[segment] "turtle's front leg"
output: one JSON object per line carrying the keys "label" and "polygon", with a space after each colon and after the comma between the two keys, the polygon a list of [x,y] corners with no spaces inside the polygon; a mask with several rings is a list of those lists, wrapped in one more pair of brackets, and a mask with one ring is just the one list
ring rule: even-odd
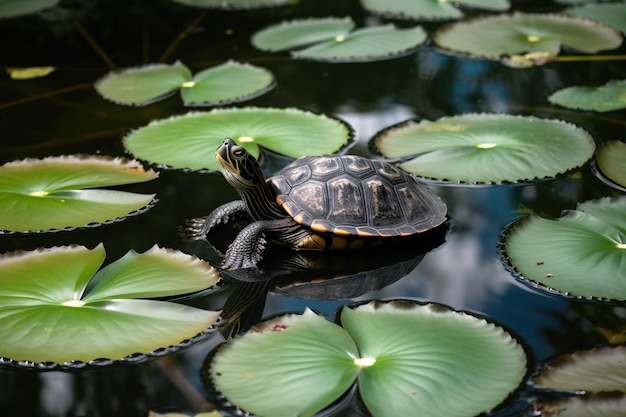
{"label": "turtle's front leg", "polygon": [[222,205],[218,207],[205,217],[194,218],[187,221],[181,233],[185,237],[191,239],[201,240],[205,238],[207,234],[226,224],[240,220],[249,220],[249,216],[242,200],[236,200]]}
{"label": "turtle's front leg", "polygon": [[263,251],[267,242],[266,236],[272,236],[279,235],[297,226],[293,219],[286,217],[286,218],[274,220],[262,220],[251,223],[241,230],[229,247],[220,268],[227,269],[251,268],[256,266],[261,259]]}

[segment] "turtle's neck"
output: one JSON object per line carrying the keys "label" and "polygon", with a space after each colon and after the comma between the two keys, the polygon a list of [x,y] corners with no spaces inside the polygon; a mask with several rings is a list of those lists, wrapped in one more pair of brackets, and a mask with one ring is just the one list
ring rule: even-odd
{"label": "turtle's neck", "polygon": [[276,204],[276,195],[264,179],[262,182],[253,187],[240,187],[238,191],[252,219],[258,221],[258,220],[277,219],[286,217],[286,213]]}

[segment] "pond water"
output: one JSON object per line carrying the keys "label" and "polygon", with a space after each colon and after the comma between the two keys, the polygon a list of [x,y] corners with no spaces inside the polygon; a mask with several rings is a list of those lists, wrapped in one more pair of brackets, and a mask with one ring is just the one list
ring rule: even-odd
{"label": "pond water", "polygon": [[[166,58],[167,63],[179,59],[194,70],[235,59],[268,68],[278,80],[275,90],[239,106],[294,107],[335,116],[348,122],[355,130],[355,144],[346,152],[375,157],[367,141],[381,129],[413,117],[429,119],[469,112],[503,112],[567,120],[593,133],[598,141],[622,138],[625,124],[623,111],[603,114],[569,111],[549,105],[545,97],[556,89],[575,84],[599,85],[625,75],[622,62],[562,62],[523,70],[507,68],[502,64],[444,55],[428,45],[407,57],[373,63],[333,64],[291,60],[286,55],[262,53],[249,46],[250,35],[270,22],[301,16],[351,15],[357,23],[376,21],[361,9],[356,1],[304,2],[300,5],[263,11],[233,12],[210,11]],[[605,335],[625,331],[625,306],[574,299],[542,292],[516,280],[501,262],[497,247],[500,234],[510,222],[531,211],[554,216],[582,201],[618,194],[596,177],[588,164],[565,177],[533,183],[477,187],[428,184],[448,205],[452,226],[443,243],[426,254],[414,269],[383,288],[347,299],[325,301],[268,293],[263,317],[312,308],[332,318],[341,305],[375,299],[403,298],[444,304],[454,309],[469,311],[497,322],[519,338],[528,350],[530,373],[555,356],[608,343]],[[187,112],[177,95],[145,107],[121,107],[103,100],[92,87],[93,82],[110,70],[68,18],[57,15],[49,22],[35,16],[0,22],[4,51],[2,59],[4,67],[53,65],[58,69],[47,77],[23,81],[0,77],[0,103],[1,161],[75,153],[125,155],[120,139],[126,133],[153,120]],[[70,372],[43,372],[0,367],[0,414],[8,416],[142,416],[149,410],[195,413],[210,408],[213,399],[199,375],[204,359],[221,340],[216,334],[172,356],[139,363]],[[102,227],[48,234],[0,235],[0,252],[79,243],[91,247],[104,241],[109,261],[117,259],[129,250],[144,251],[156,244],[210,257],[211,252],[200,244],[180,240],[176,228],[189,218],[205,215],[220,204],[237,198],[219,173],[162,172],[158,180],[123,189],[157,194],[159,202],[145,214]],[[109,2],[67,2],[85,29],[119,68],[157,61],[170,43],[201,11],[163,1],[155,4],[138,0]],[[204,308],[220,310],[231,291],[227,290],[185,301]],[[502,416],[524,415],[524,390],[497,413]],[[559,8],[543,1],[513,2],[518,10],[545,11]],[[240,224],[217,234],[210,242],[223,251]],[[266,152],[263,163],[269,174],[289,161]],[[341,416],[369,415],[355,402]],[[424,25],[430,33],[438,24]],[[389,256],[382,247],[376,256]]]}

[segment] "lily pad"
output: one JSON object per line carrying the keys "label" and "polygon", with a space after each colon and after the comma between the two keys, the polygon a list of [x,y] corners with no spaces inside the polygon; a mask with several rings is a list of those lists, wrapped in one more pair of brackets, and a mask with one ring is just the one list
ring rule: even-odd
{"label": "lily pad", "polygon": [[581,351],[562,356],[550,362],[533,380],[535,385],[556,390],[576,392],[582,391],[587,392],[610,392],[617,391],[626,392],[626,369],[623,365],[626,361],[626,346],[614,346]]}
{"label": "lily pad", "polygon": [[591,416],[598,417],[623,417],[626,406],[626,394],[622,393],[602,393],[564,398],[556,400],[536,400],[533,404],[536,410],[537,414],[543,417],[587,417]]}
{"label": "lily pad", "polygon": [[383,156],[390,158],[401,158],[403,162],[399,164],[400,168],[419,176],[448,182],[483,183],[512,182],[548,178],[580,166],[591,158],[595,149],[594,140],[586,131],[564,121],[500,114],[466,114],[452,117],[443,117],[435,121],[407,121],[381,131],[373,139],[374,144]]}
{"label": "lily pad", "polygon": [[[476,18],[450,24],[441,28],[434,33],[433,40],[439,47],[447,50],[480,58],[498,60],[522,54],[544,54],[548,56],[557,56],[562,47],[590,54],[603,50],[610,50],[619,47],[622,41],[622,36],[618,31],[588,19],[555,14],[530,14],[517,12],[511,15],[504,15]],[[538,63],[550,60],[537,60]]]}
{"label": "lily pad", "polygon": [[218,281],[218,274],[211,266],[195,257],[175,251],[155,247],[141,255],[133,251],[98,271],[106,257],[104,246],[100,245],[91,250],[81,246],[68,246],[5,254],[0,257],[0,329],[3,339],[0,349],[0,356],[18,363],[26,361],[38,363],[51,362],[60,366],[73,361],[89,362],[104,359],[119,360],[130,355],[141,354],[148,355],[155,350],[170,347],[192,338],[211,327],[217,320],[219,313],[203,310],[172,302],[145,299],[198,291],[211,287]]}
{"label": "lily pad", "polygon": [[597,165],[603,175],[616,184],[626,187],[626,142],[610,141],[600,148],[596,156]]}
{"label": "lily pad", "polygon": [[626,32],[626,3],[622,2],[618,2],[616,3],[582,4],[565,9],[564,13],[575,16],[592,19],[612,27],[622,32]]}
{"label": "lily pad", "polygon": [[154,194],[146,195],[115,190],[93,189],[97,187],[112,186],[149,181],[157,177],[157,173],[152,170],[145,171],[140,163],[132,160],[91,156],[79,156],[75,155],[40,159],[27,159],[0,165],[0,229],[4,232],[31,232],[78,227],[125,219],[129,214],[138,214],[140,209],[147,208],[154,198]]}
{"label": "lily pad", "polygon": [[603,112],[618,110],[626,108],[626,80],[613,80],[599,87],[589,86],[577,86],[569,87],[556,91],[547,98],[550,103],[559,105],[568,108],[582,110],[589,110]]}
{"label": "lily pad", "polygon": [[163,64],[153,64],[110,73],[96,82],[95,89],[105,98],[116,103],[126,105],[146,105],[162,99],[180,90],[184,104],[188,106],[199,106],[220,105],[243,101],[256,97],[266,92],[274,86],[274,78],[270,72],[262,68],[233,61],[229,61],[223,64],[206,69],[193,76],[190,70],[182,62],[177,62],[171,65]]}
{"label": "lily pad", "polygon": [[558,219],[552,220],[533,215],[513,225],[505,235],[502,249],[507,261],[522,278],[539,285],[539,288],[572,296],[605,300],[626,300],[626,197],[616,198],[608,197],[579,204],[576,210],[568,210]]}
{"label": "lily pad", "polygon": [[480,9],[496,11],[505,11],[511,6],[508,0],[460,0],[455,2],[451,2],[438,0],[360,0],[363,7],[370,12],[375,13],[390,18],[395,18],[411,20],[426,20],[457,19],[463,16],[463,12],[455,5],[474,7]]}
{"label": "lily pad", "polygon": [[202,170],[215,170],[219,169],[214,153],[225,137],[230,137],[258,158],[260,146],[287,156],[295,158],[305,155],[321,155],[333,153],[348,143],[352,137],[352,130],[348,125],[337,119],[292,108],[286,109],[247,107],[245,108],[215,109],[209,112],[195,112],[184,115],[156,121],[127,135],[123,140],[125,148],[137,157],[152,163],[179,169]]}
{"label": "lily pad", "polygon": [[285,5],[292,4],[293,0],[171,0],[177,3],[200,8],[234,10],[259,9],[259,8],[274,7]]}
{"label": "lily pad", "polygon": [[342,395],[356,382],[368,411],[375,416],[389,415],[390,408],[398,415],[425,415],[468,416],[492,409],[506,399],[522,380],[526,371],[526,356],[519,344],[504,330],[482,319],[438,305],[398,301],[384,303],[374,302],[354,308],[345,308],[340,312],[343,328],[320,317],[308,310],[302,315],[286,315],[264,322],[243,336],[237,337],[221,347],[214,356],[209,368],[210,378],[220,393],[236,406],[257,415],[286,416],[310,416],[327,406]]}
{"label": "lily pad", "polygon": [[392,25],[363,28],[351,31],[355,23],[349,18],[334,18],[307,19],[287,21],[266,28],[256,33],[252,39],[253,45],[261,50],[274,51],[288,50],[300,47],[306,47],[292,52],[292,57],[297,58],[331,62],[366,62],[393,58],[413,52],[418,47],[426,40],[427,36],[424,30],[420,27],[400,29]]}
{"label": "lily pad", "polygon": [[21,0],[0,0],[0,18],[7,18],[34,13],[35,13],[48,8],[56,6],[59,0],[31,0],[27,1]]}

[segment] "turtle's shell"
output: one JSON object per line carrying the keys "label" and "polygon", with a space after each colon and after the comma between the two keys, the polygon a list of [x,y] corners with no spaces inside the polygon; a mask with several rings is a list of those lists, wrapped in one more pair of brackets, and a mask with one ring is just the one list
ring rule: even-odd
{"label": "turtle's shell", "polygon": [[277,203],[298,223],[308,227],[317,232],[334,234],[342,236],[383,237],[409,236],[435,228],[445,222],[447,209],[445,203],[437,196],[405,172],[388,163],[352,155],[315,157],[309,156],[300,158],[284,168],[268,180],[277,193]]}

